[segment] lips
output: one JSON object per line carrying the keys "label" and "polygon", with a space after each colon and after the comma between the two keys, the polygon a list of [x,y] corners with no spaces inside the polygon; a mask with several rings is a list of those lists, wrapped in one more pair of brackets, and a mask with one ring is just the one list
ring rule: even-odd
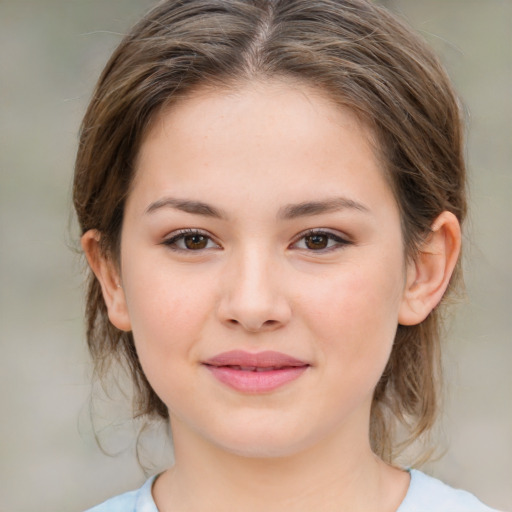
{"label": "lips", "polygon": [[205,361],[204,365],[218,381],[238,391],[250,393],[264,393],[273,391],[298,378],[311,366],[306,362],[280,352],[268,351],[253,353],[237,350],[219,354]]}

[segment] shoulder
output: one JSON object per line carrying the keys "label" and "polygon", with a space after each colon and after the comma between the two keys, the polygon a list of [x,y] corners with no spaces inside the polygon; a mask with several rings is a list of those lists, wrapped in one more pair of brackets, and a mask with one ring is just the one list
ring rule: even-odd
{"label": "shoulder", "polygon": [[157,476],[153,476],[139,489],[122,494],[112,498],[86,511],[87,512],[158,512],[151,493],[152,485]]}
{"label": "shoulder", "polygon": [[408,492],[397,512],[493,512],[493,510],[482,503],[474,496],[468,492],[459,489],[455,489],[434,478],[416,470],[410,470],[411,480]]}

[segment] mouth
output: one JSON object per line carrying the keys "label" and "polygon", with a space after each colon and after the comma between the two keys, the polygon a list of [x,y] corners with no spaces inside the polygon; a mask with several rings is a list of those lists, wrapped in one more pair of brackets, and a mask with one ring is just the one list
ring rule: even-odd
{"label": "mouth", "polygon": [[281,370],[289,367],[285,366],[275,366],[265,367],[249,366],[227,365],[222,365],[222,367],[229,368],[233,370],[239,371],[252,372],[265,372],[270,371]]}
{"label": "mouth", "polygon": [[309,363],[279,352],[269,351],[254,353],[250,353],[242,351],[232,351],[220,354],[204,362],[204,365],[218,381],[237,391],[254,394],[271,392],[297,379],[310,367]]}

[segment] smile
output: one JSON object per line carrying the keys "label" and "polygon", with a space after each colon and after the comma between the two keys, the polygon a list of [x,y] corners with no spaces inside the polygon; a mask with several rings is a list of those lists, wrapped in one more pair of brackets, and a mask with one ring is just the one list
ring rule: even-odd
{"label": "smile", "polygon": [[268,351],[257,353],[250,353],[242,351],[233,351],[220,354],[204,362],[205,366],[218,381],[239,392],[252,393],[267,393],[273,391],[298,378],[309,368],[310,364],[279,352]]}
{"label": "smile", "polygon": [[238,366],[230,366],[233,370],[244,371],[261,372],[277,370],[280,370],[284,367],[274,367],[276,366],[268,367],[260,367],[252,366],[248,367]]}

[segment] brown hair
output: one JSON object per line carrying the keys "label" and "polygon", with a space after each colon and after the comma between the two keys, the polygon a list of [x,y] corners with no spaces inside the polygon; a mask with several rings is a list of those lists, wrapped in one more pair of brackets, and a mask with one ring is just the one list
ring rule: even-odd
{"label": "brown hair", "polygon": [[[103,71],[82,124],[74,181],[74,202],[82,232],[96,228],[101,234],[102,251],[117,262],[124,205],[133,179],[135,158],[151,120],[165,107],[192,93],[198,85],[233,86],[246,80],[289,77],[320,88],[339,104],[349,108],[371,127],[379,144],[379,153],[401,211],[406,255],[413,258],[421,239],[427,234],[434,219],[445,209],[455,214],[461,224],[466,214],[465,171],[462,150],[462,129],[458,102],[442,66],[424,42],[389,12],[364,0],[167,0],[158,5],[123,39]],[[405,426],[411,441],[432,428],[438,407],[440,374],[439,344],[441,323],[439,306],[419,326],[398,326],[391,357],[374,393],[370,430],[373,450],[385,460],[391,461],[397,448],[393,428],[397,421]],[[86,307],[88,344],[99,376],[104,377],[114,360],[126,364],[135,385],[134,415],[168,418],[168,410],[147,382],[139,362],[131,333],[119,331],[109,321],[98,280],[90,273]],[[461,278],[458,267],[450,285],[451,290]]]}

